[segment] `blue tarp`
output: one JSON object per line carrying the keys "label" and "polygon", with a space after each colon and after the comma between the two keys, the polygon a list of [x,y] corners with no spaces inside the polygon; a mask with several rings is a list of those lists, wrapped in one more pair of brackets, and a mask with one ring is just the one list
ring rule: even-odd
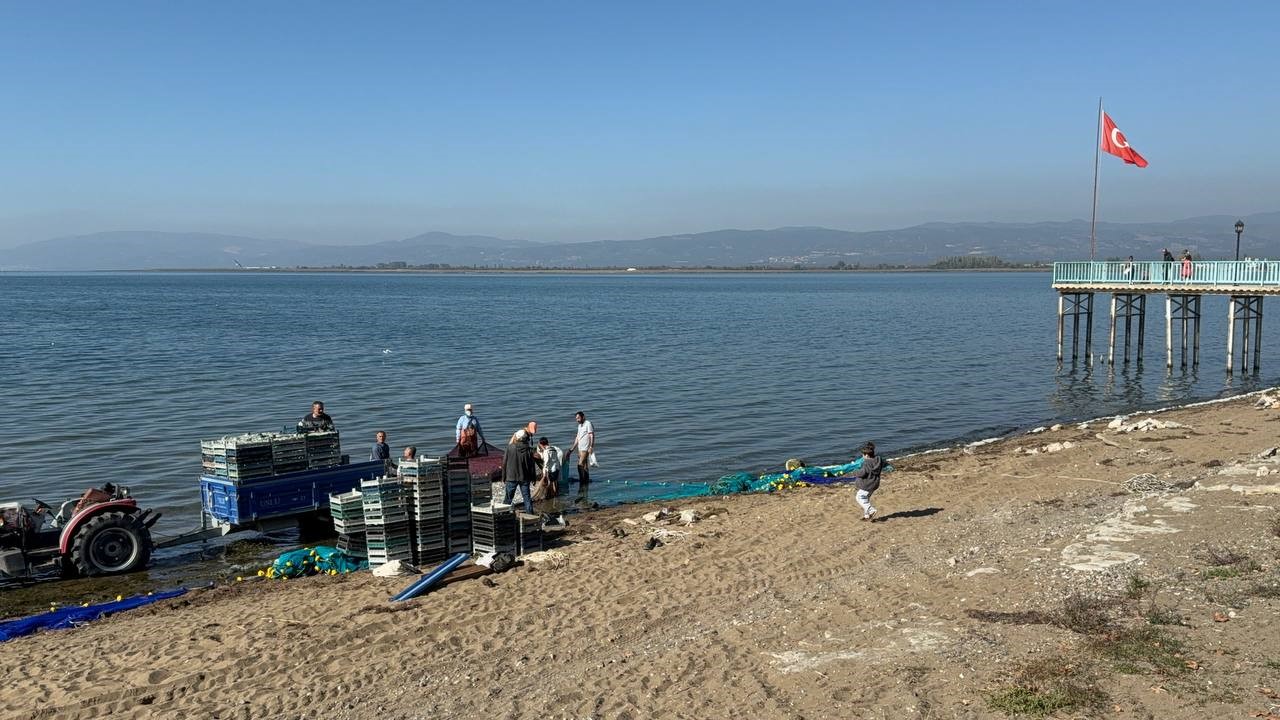
{"label": "blue tarp", "polygon": [[136,596],[116,601],[86,606],[65,607],[41,614],[0,623],[0,642],[30,634],[43,629],[65,629],[79,626],[117,612],[129,610],[149,604],[179,596],[188,591],[184,587],[178,589]]}

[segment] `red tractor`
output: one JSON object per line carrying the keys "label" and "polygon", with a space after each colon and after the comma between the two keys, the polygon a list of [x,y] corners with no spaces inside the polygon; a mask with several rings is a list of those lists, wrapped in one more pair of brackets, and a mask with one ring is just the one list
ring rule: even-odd
{"label": "red tractor", "polygon": [[101,488],[88,489],[80,498],[66,501],[54,516],[52,506],[33,498],[34,508],[18,503],[0,503],[0,578],[23,578],[41,574],[42,569],[60,570],[65,577],[123,574],[144,568],[149,561],[153,547],[149,528],[159,519],[160,514],[140,509],[127,488],[108,483]]}

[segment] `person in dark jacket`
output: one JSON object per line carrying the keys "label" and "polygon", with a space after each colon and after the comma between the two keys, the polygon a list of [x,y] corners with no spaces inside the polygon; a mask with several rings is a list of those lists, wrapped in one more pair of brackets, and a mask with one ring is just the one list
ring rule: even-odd
{"label": "person in dark jacket", "polygon": [[389,446],[386,441],[386,435],[385,431],[377,431],[375,435],[375,442],[371,449],[369,461],[381,460],[385,462],[390,459],[390,451]]}
{"label": "person in dark jacket", "polygon": [[300,420],[297,424],[297,433],[323,432],[334,431],[335,427],[331,417],[324,411],[324,403],[320,401],[316,401],[312,403],[312,409],[310,413]]}
{"label": "person in dark jacket", "polygon": [[864,513],[862,521],[871,521],[878,511],[871,505],[871,495],[879,488],[881,475],[884,464],[883,457],[876,455],[874,442],[867,442],[860,450],[862,457],[862,466],[851,474],[856,480],[856,501],[862,508]]}
{"label": "person in dark jacket", "polygon": [[521,429],[513,435],[504,453],[503,464],[503,477],[505,485],[504,504],[512,504],[516,487],[520,487],[523,498],[524,511],[528,514],[533,514],[533,506],[531,492],[531,484],[537,474],[533,452],[530,442],[530,436],[527,430]]}

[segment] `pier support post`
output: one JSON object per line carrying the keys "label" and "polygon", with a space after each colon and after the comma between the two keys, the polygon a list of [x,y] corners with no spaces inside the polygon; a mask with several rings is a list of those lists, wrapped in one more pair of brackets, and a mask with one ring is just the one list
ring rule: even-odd
{"label": "pier support post", "polygon": [[1235,333],[1237,322],[1240,326],[1240,370],[1247,373],[1251,368],[1250,361],[1250,349],[1252,349],[1252,369],[1256,372],[1260,363],[1261,349],[1260,341],[1263,315],[1263,297],[1250,295],[1230,295],[1229,300],[1229,322],[1227,344],[1228,355],[1227,362],[1227,373],[1232,374],[1234,369],[1235,353]]}
{"label": "pier support post", "polygon": [[1059,294],[1057,309],[1057,360],[1060,365],[1063,359],[1064,319],[1064,313],[1065,299],[1063,294]]}
{"label": "pier support post", "polygon": [[1136,358],[1137,362],[1141,364],[1144,354],[1145,320],[1147,294],[1139,295],[1138,332]]}
{"label": "pier support post", "polygon": [[1109,328],[1109,338],[1108,361],[1108,365],[1114,365],[1114,354],[1115,346],[1117,311],[1116,313],[1117,299],[1117,295],[1112,293],[1109,305],[1109,315],[1110,319]]}
{"label": "pier support post", "polygon": [[1255,330],[1254,339],[1254,350],[1253,367],[1256,372],[1260,366],[1261,346],[1261,336],[1263,324],[1263,296],[1258,296],[1256,304]]}
{"label": "pier support post", "polygon": [[1084,322],[1084,351],[1087,363],[1092,364],[1092,323],[1094,293],[1067,291],[1059,294],[1059,329],[1058,352],[1059,361],[1063,358],[1065,338],[1065,321],[1067,316],[1071,316],[1071,359],[1076,362],[1081,354],[1079,349],[1082,317]]}
{"label": "pier support post", "polygon": [[1085,295],[1086,307],[1085,350],[1086,364],[1091,366],[1093,358],[1092,347],[1092,328],[1093,324],[1092,319],[1093,315],[1094,293],[1088,293]]}
{"label": "pier support post", "polygon": [[1144,342],[1146,293],[1113,293],[1110,304],[1110,323],[1108,363],[1114,365],[1117,332],[1120,321],[1124,322],[1122,360],[1126,365],[1130,359],[1130,349],[1133,338],[1133,322],[1137,318],[1137,349],[1136,358],[1139,363],[1142,359]]}
{"label": "pier support post", "polygon": [[1235,317],[1236,313],[1236,296],[1230,296],[1228,300],[1228,322],[1227,345],[1227,358],[1226,371],[1228,375],[1233,374],[1234,348]]}
{"label": "pier support post", "polygon": [[1201,320],[1201,294],[1174,294],[1166,295],[1166,368],[1173,368],[1173,320],[1179,321],[1181,357],[1180,366],[1184,369],[1188,367],[1188,350],[1190,350],[1190,363],[1193,367],[1198,366],[1198,355]]}

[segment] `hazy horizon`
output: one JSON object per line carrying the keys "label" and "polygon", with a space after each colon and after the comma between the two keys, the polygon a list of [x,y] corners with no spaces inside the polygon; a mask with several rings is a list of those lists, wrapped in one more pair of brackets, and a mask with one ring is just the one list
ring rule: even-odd
{"label": "hazy horizon", "polygon": [[214,233],[348,246],[400,239],[432,231],[548,242],[622,240],[717,230],[817,226],[856,231],[902,228],[929,222],[1056,222],[1089,218],[1098,99],[1150,166],[1142,170],[1102,156],[1099,221],[1160,222],[1190,217],[1268,212],[1275,206],[1280,149],[1270,131],[1280,100],[1269,92],[1273,33],[1280,7],[1086,3],[1057,7],[999,3],[976,8],[933,5],[654,3],[641,7],[499,4],[485,7],[386,3],[375,11],[318,2],[304,12],[240,2],[198,7],[151,1],[119,6],[84,4],[0,6],[0,35],[13,58],[0,83],[8,111],[0,119],[7,145],[0,197],[0,249],[57,237],[126,230]]}

